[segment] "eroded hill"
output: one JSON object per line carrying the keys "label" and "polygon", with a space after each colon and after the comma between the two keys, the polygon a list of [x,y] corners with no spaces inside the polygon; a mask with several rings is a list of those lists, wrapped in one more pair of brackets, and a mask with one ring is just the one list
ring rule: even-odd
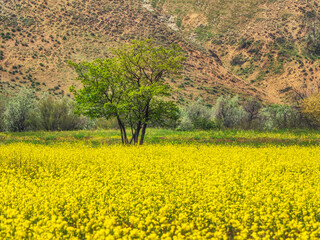
{"label": "eroded hill", "polygon": [[266,92],[268,99],[273,102],[289,101],[289,96],[296,91],[316,92],[319,86],[320,72],[319,62],[320,52],[320,2],[312,0],[249,0],[245,1],[223,0],[193,0],[189,1],[179,0],[154,0],[149,3],[159,11],[170,16],[175,22],[182,34],[207,49],[214,49],[225,67],[229,69],[236,75],[259,89]]}
{"label": "eroded hill", "polygon": [[160,44],[168,44],[175,43],[180,45],[185,51],[188,56],[183,75],[180,79],[168,79],[177,89],[174,97],[182,103],[196,98],[200,96],[210,101],[218,95],[234,93],[247,96],[256,95],[263,98],[263,94],[248,83],[237,77],[221,65],[217,56],[212,49],[208,50],[185,39],[183,35],[167,26],[156,13],[149,10],[140,1],[120,0],[108,0],[100,1],[96,0],[84,1],[50,0],[17,1],[5,0],[1,6],[0,31],[1,43],[0,47],[1,89],[2,93],[9,93],[16,92],[22,85],[31,87],[37,92],[49,91],[51,94],[60,95],[68,94],[68,88],[73,81],[74,73],[66,64],[67,60],[78,61],[90,61],[96,58],[103,58],[109,55],[108,49],[121,43],[128,42],[132,39],[143,38],[155,38]]}

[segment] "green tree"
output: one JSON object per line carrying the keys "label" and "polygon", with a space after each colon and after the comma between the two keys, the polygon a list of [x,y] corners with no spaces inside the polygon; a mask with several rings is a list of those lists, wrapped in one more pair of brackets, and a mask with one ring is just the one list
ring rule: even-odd
{"label": "green tree", "polygon": [[[121,132],[122,143],[126,144],[137,143],[143,144],[146,131],[148,124],[152,122],[166,122],[165,119],[172,118],[178,118],[178,108],[174,102],[167,100],[170,96],[172,92],[172,88],[164,79],[170,75],[177,74],[182,67],[182,63],[185,59],[183,53],[179,47],[172,45],[169,49],[162,46],[157,46],[153,40],[146,40],[142,41],[133,41],[128,45],[123,45],[117,48],[111,49],[114,57],[106,59],[97,59],[92,62],[69,63],[76,71],[78,75],[76,79],[81,81],[83,88],[76,90],[74,86],[69,90],[74,94],[77,105],[77,112],[87,116],[93,117],[116,118]],[[127,132],[127,127],[131,128],[131,138],[130,141]]]}

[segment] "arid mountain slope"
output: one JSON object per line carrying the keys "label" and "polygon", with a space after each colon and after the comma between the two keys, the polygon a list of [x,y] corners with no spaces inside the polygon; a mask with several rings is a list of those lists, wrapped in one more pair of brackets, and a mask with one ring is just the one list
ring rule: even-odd
{"label": "arid mountain slope", "polygon": [[199,45],[188,40],[181,33],[171,29],[156,13],[149,10],[140,1],[126,0],[100,0],[79,1],[57,0],[35,0],[31,1],[9,0],[2,0],[3,2],[0,6],[0,60],[1,92],[7,94],[15,92],[23,85],[31,87],[39,93],[46,91],[56,95],[68,94],[68,88],[72,83],[74,72],[66,64],[67,60],[78,61],[90,61],[96,58],[103,58],[109,55],[108,49],[121,43],[128,42],[132,39],[154,38],[158,42],[165,45],[173,43],[179,44],[185,51],[188,59],[185,65],[183,76],[179,79],[168,79],[178,89],[174,97],[182,103],[192,100],[200,96],[211,102],[220,94],[236,93],[245,96],[256,95],[264,100],[268,97],[245,81],[237,77],[222,66],[213,49],[207,50]]}
{"label": "arid mountain slope", "polygon": [[245,80],[253,86],[266,92],[268,99],[273,102],[284,102],[290,100],[289,96],[294,90],[311,92],[318,90],[320,75],[319,59],[320,55],[320,2],[315,0],[249,0],[245,1],[225,0],[192,0],[188,1],[180,0],[154,0],[149,3],[164,15],[169,15],[176,23],[181,33],[192,41],[208,49],[214,49],[222,61],[223,65],[239,77]]}

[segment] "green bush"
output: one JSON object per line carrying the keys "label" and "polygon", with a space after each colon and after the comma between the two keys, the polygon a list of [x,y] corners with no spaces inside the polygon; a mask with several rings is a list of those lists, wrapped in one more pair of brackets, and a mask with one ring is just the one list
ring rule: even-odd
{"label": "green bush", "polygon": [[61,130],[61,131],[82,129],[90,127],[90,122],[88,118],[82,116],[78,116],[73,113],[75,108],[75,104],[71,98],[65,97],[58,99],[53,98],[52,96],[46,95],[38,102],[38,108],[40,119],[40,123],[42,128],[48,131],[54,131]]}
{"label": "green bush", "polygon": [[256,99],[254,98],[250,98],[242,104],[244,110],[245,110],[247,117],[245,122],[244,120],[243,127],[246,129],[253,129],[258,128],[259,124],[259,112],[261,108],[262,107],[260,102]]}
{"label": "green bush", "polygon": [[6,96],[2,95],[0,95],[0,131],[4,131],[5,129],[3,121],[3,115],[5,111],[6,107],[6,106],[8,99]]}
{"label": "green bush", "polygon": [[245,123],[248,119],[248,115],[241,104],[240,105],[238,96],[232,97],[233,98],[226,96],[222,96],[218,98],[216,103],[213,108],[213,118],[223,126],[227,128],[243,128]]}
{"label": "green bush", "polygon": [[6,108],[3,114],[3,120],[4,130],[12,132],[20,132],[28,130],[35,130],[37,123],[35,115],[36,110],[35,103],[32,92],[24,88],[20,92],[16,97],[14,97],[7,101],[5,108]]}
{"label": "green bush", "polygon": [[299,111],[294,107],[286,105],[271,105],[269,106],[263,107],[259,113],[260,128],[267,130],[280,129],[299,128],[303,128],[307,126],[307,124],[305,120]]}
{"label": "green bush", "polygon": [[207,130],[211,129],[216,128],[218,127],[216,123],[212,120],[212,116],[211,109],[204,104],[203,100],[198,100],[193,104],[182,109],[180,115],[181,121],[178,127],[179,130],[187,130],[198,129]]}

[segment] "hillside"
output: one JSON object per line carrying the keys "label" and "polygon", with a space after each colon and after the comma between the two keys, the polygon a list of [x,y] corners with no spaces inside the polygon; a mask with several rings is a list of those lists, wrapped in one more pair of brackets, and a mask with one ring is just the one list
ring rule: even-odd
{"label": "hillside", "polygon": [[1,89],[3,93],[10,93],[16,91],[22,85],[32,87],[38,92],[48,91],[53,94],[58,95],[68,94],[68,88],[71,84],[75,73],[65,64],[69,60],[75,61],[92,60],[98,57],[102,58],[108,55],[109,48],[136,38],[154,38],[161,44],[177,43],[186,51],[188,60],[185,65],[184,76],[180,79],[170,79],[177,89],[175,97],[182,103],[200,96],[210,101],[217,95],[233,93],[244,95],[253,95],[260,92],[224,68],[211,53],[197,45],[189,42],[178,33],[162,23],[161,19],[144,7],[141,2],[133,1],[102,1],[94,0],[83,2],[69,2],[65,0],[49,1],[5,1],[1,8],[1,18],[0,33],[2,38],[1,51]]}
{"label": "hillside", "polygon": [[228,0],[150,0],[137,1],[129,0],[95,0],[83,1],[53,0],[39,1],[4,0],[0,7],[0,91],[5,94],[11,94],[18,91],[22,85],[33,88],[38,94],[47,91],[54,95],[68,95],[68,87],[73,83],[74,73],[66,64],[67,60],[78,61],[90,61],[98,57],[102,58],[109,55],[108,48],[127,42],[132,39],[155,38],[158,43],[166,45],[176,42],[186,51],[187,59],[182,77],[178,79],[167,79],[177,90],[174,98],[183,104],[200,96],[211,102],[220,94],[239,94],[243,96],[255,95],[264,101],[273,102],[288,101],[288,95],[292,89],[314,89],[318,87],[319,73],[319,63],[317,59],[320,54],[317,41],[320,8],[316,2],[286,0],[282,1],[270,0],[249,0],[244,2]]}
{"label": "hillside", "polygon": [[207,49],[215,49],[225,67],[229,69],[236,75],[256,87],[265,91],[269,100],[273,102],[288,101],[291,93],[297,90],[304,92],[314,92],[318,90],[320,77],[319,70],[320,42],[320,4],[316,1],[288,0],[251,0],[245,1],[223,0],[193,0],[189,1],[179,0],[152,0],[151,4],[164,14],[172,15],[180,31],[192,41],[200,44]]}

